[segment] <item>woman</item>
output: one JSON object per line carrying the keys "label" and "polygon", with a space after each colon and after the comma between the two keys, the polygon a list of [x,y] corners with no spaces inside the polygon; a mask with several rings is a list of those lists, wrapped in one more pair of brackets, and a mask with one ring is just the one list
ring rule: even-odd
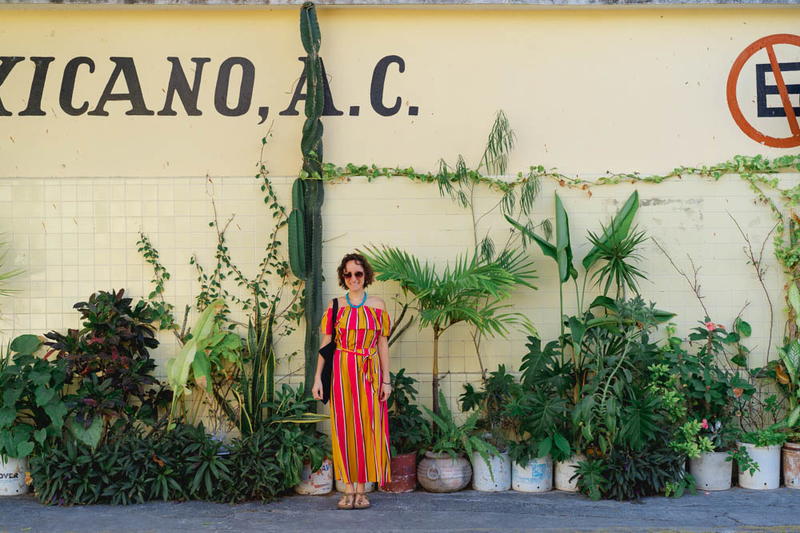
{"label": "woman", "polygon": [[[331,304],[323,316],[321,327],[323,347],[329,343],[335,326],[337,347],[334,357],[330,398],[332,444],[335,475],[346,485],[346,492],[336,506],[341,509],[362,509],[370,507],[370,503],[365,494],[365,482],[376,482],[382,487],[390,478],[390,450],[388,428],[387,400],[392,391],[389,368],[388,339],[390,328],[390,319],[383,299],[366,294],[365,288],[371,284],[374,278],[373,270],[362,255],[353,253],[345,256],[337,269],[339,285],[348,291],[343,298],[338,298],[338,316],[334,318]],[[321,401],[323,388],[321,376],[324,360],[320,355],[317,364],[315,382],[312,391],[314,397]]]}

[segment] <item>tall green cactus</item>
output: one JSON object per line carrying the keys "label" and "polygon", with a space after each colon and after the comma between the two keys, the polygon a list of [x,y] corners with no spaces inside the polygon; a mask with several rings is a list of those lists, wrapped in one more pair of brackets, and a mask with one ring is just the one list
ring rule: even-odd
{"label": "tall green cactus", "polygon": [[305,2],[301,8],[300,25],[301,40],[307,55],[305,62],[306,81],[305,120],[302,132],[301,149],[303,160],[300,176],[292,186],[292,210],[288,219],[290,263],[293,273],[305,282],[305,307],[306,327],[305,350],[305,391],[310,392],[312,388],[320,340],[318,326],[323,313],[322,292],[322,224],[321,209],[324,198],[322,178],[322,142],[323,126],[320,119],[324,104],[324,83],[319,55],[321,36],[313,2]]}

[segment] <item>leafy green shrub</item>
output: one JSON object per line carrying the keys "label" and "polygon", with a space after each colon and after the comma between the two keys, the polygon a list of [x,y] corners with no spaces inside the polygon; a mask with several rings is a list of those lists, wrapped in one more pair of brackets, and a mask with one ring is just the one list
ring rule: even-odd
{"label": "leafy green shrub", "polygon": [[31,459],[31,472],[37,498],[44,504],[66,505],[106,503],[127,505],[151,500],[178,501],[191,499],[232,503],[253,500],[269,501],[297,484],[303,461],[308,458],[321,462],[324,452],[320,439],[290,422],[267,425],[243,438],[235,439],[227,446],[207,434],[204,427],[178,424],[170,430],[160,428],[148,433],[138,430],[115,431],[96,448],[72,439],[58,442],[44,453]]}
{"label": "leafy green shrub", "polygon": [[315,414],[315,399],[305,395],[303,384],[295,388],[284,383],[280,391],[276,391],[274,404],[268,406],[273,414],[268,426],[274,431],[275,440],[278,444],[275,456],[283,475],[283,489],[288,489],[298,484],[304,463],[309,461],[312,471],[319,469],[328,452],[323,435],[316,431],[313,424],[322,418]]}
{"label": "leafy green shrub", "polygon": [[83,320],[83,328],[79,330],[71,329],[65,334],[53,331],[45,334],[50,350],[46,357],[53,355],[66,363],[66,382],[73,390],[65,399],[71,411],[68,426],[76,438],[93,446],[97,445],[113,421],[120,419],[130,422],[137,419],[154,424],[159,412],[169,401],[171,393],[158,385],[153,373],[156,364],[150,357],[149,350],[159,346],[152,323],[158,317],[149,304],[141,300],[134,305],[131,298],[124,297],[124,290],[93,293],[88,301],[75,304]]}
{"label": "leafy green shrub", "polygon": [[577,481],[579,490],[593,499],[635,500],[643,497],[665,493],[680,496],[687,489],[694,491],[694,480],[682,469],[685,461],[683,456],[662,445],[653,445],[645,449],[637,450],[616,448],[605,457],[581,461],[576,471]]}
{"label": "leafy green shrub", "polygon": [[555,460],[566,460],[572,453],[570,441],[576,442],[570,420],[572,392],[575,385],[575,377],[574,368],[571,362],[563,360],[563,353],[557,341],[551,341],[542,349],[541,340],[535,337],[528,337],[528,352],[522,357],[521,372],[521,382],[515,393],[505,407],[506,415],[516,423],[517,440],[510,445],[510,457],[518,464],[524,465],[536,458],[550,454]]}
{"label": "leafy green shrub", "polygon": [[62,398],[62,388],[66,379],[65,364],[59,361],[49,361],[32,355],[43,345],[35,335],[22,335],[12,341],[6,354],[0,358],[0,390],[2,394],[0,401],[0,456],[24,458],[51,440],[61,437],[65,417],[67,413],[67,408]]}
{"label": "leafy green shrub", "polygon": [[392,373],[391,378],[393,389],[388,401],[389,423],[389,432],[391,436],[391,452],[393,456],[418,452],[426,446],[426,440],[427,430],[426,423],[418,406],[414,404],[418,392],[414,386],[417,380],[405,374],[405,369],[400,369],[396,374]]}
{"label": "leafy green shrub", "polygon": [[479,438],[475,434],[478,418],[481,413],[476,412],[471,414],[462,425],[457,424],[447,404],[444,394],[440,391],[439,403],[440,411],[438,415],[426,407],[422,407],[431,418],[433,423],[433,429],[430,439],[430,451],[434,453],[446,454],[453,458],[465,455],[470,458],[475,451],[488,463],[489,456],[499,454],[495,446]]}
{"label": "leafy green shrub", "polygon": [[505,409],[518,387],[512,375],[508,374],[504,365],[499,365],[498,369],[483,379],[481,389],[476,391],[470,383],[464,384],[464,391],[460,397],[462,411],[467,412],[474,409],[478,410],[479,416],[477,423],[477,429],[487,432],[488,439],[498,448],[504,449],[509,438],[514,433],[515,421],[510,417]]}
{"label": "leafy green shrub", "polygon": [[223,485],[219,495],[215,500],[233,503],[251,500],[270,501],[292,486],[285,482],[285,476],[277,457],[279,445],[278,440],[278,432],[276,426],[264,426],[242,439],[236,439],[229,447],[231,452],[229,458],[230,468],[232,473],[231,480]]}

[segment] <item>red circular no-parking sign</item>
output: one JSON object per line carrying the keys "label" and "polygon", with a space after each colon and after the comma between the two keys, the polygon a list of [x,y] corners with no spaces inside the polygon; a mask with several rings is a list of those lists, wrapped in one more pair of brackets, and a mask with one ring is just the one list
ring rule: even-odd
{"label": "red circular no-parking sign", "polygon": [[[756,141],[771,147],[782,148],[792,148],[800,145],[800,124],[798,124],[798,118],[790,101],[789,93],[781,72],[781,68],[774,50],[774,44],[787,44],[800,47],[800,36],[789,34],[775,34],[757,40],[743,50],[733,63],[727,81],[727,100],[730,111],[735,121],[744,133]],[[744,64],[756,53],[762,49],[766,50],[772,71],[791,134],[787,137],[772,137],[760,132],[746,119],[741,110],[737,97],[737,83]]]}

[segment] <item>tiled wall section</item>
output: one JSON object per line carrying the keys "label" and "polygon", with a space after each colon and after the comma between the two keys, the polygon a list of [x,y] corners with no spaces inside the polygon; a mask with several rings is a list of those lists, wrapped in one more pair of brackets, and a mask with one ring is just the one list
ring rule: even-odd
{"label": "tiled wall section", "polygon": [[[195,270],[188,264],[192,253],[210,267],[215,245],[215,231],[207,225],[213,217],[212,197],[221,220],[236,214],[227,236],[234,259],[246,273],[255,273],[271,223],[256,178],[176,178],[170,179],[6,179],[0,181],[0,228],[8,245],[3,268],[22,268],[25,272],[10,284],[19,292],[1,301],[3,337],[79,326],[79,320],[71,306],[97,290],[125,287],[133,297],[148,294],[151,270],[137,251],[138,231],[144,231],[160,251],[162,262],[172,274],[166,295],[181,310],[198,292]],[[691,273],[689,256],[698,268],[701,290],[712,319],[728,326],[744,306],[744,317],[753,324],[754,334],[749,343],[757,360],[766,358],[769,314],[764,295],[743,252],[744,241],[731,217],[736,219],[758,249],[775,223],[765,207],[754,202],[752,193],[735,175],[715,184],[692,177],[660,185],[638,185],[642,204],[636,223],[661,243],[677,266]],[[324,206],[326,298],[341,292],[334,284],[336,266],[341,255],[363,245],[386,243],[404,248],[439,265],[465,251],[472,241],[470,213],[439,196],[435,186],[412,183],[402,177],[368,182],[358,179],[327,186]],[[676,320],[683,332],[703,318],[703,311],[685,281],[650,241],[642,247],[642,269],[649,274],[642,293],[660,308],[678,313]],[[562,188],[558,189],[569,212],[575,255],[580,260],[588,249],[586,229],[596,230],[611,216],[635,187],[628,185],[593,188],[593,195]],[[538,272],[537,291],[518,291],[510,303],[528,315],[546,340],[558,332],[558,286],[553,262],[532,249]],[[477,380],[478,362],[466,329],[455,327],[443,337],[441,368],[450,373],[442,387],[452,401],[460,394],[462,382]],[[392,348],[392,368],[404,367],[421,381],[421,400],[430,402],[431,333],[411,328]],[[502,363],[515,370],[525,349],[525,335],[514,331],[507,339],[489,339],[483,345],[484,362],[490,370]],[[784,316],[782,290],[784,282],[768,241],[765,250],[766,284],[774,305],[773,347],[781,335]],[[545,183],[536,207],[536,219],[553,217],[553,183]],[[282,363],[279,372],[293,382],[302,378],[302,356]],[[495,214],[485,218],[481,229],[504,238],[508,226]],[[302,329],[279,344],[279,352],[285,355],[302,348]],[[156,357],[162,362],[177,349],[171,335],[162,334]],[[381,282],[369,290],[384,297],[392,310],[398,287]],[[288,201],[292,178],[272,178],[280,197]],[[478,211],[495,205],[497,195],[484,190],[477,199]],[[568,313],[574,309],[574,287],[564,286]]]}

